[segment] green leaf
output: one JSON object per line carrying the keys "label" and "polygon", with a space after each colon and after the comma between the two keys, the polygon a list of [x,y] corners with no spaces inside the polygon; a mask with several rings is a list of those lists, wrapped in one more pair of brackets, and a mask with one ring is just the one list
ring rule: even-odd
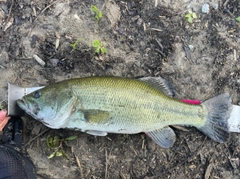
{"label": "green leaf", "polygon": [[91,11],[96,13],[98,10],[98,8],[96,6],[92,5],[91,5],[90,9]]}
{"label": "green leaf", "polygon": [[240,16],[235,19],[239,22],[240,22]]}
{"label": "green leaf", "polygon": [[54,136],[52,144],[52,147],[58,147],[60,144],[60,140],[58,136]]}
{"label": "green leaf", "polygon": [[74,49],[75,50],[77,45],[76,42],[72,44],[69,45]]}
{"label": "green leaf", "polygon": [[68,160],[69,158],[66,154],[64,150],[61,150],[62,154],[62,156],[66,157]]}
{"label": "green leaf", "polygon": [[104,47],[102,47],[101,50],[102,53],[107,53],[106,48]]}
{"label": "green leaf", "polygon": [[102,17],[102,13],[96,6],[92,5],[91,6],[90,10],[96,14],[95,17],[95,18],[98,22]]}
{"label": "green leaf", "polygon": [[185,17],[187,18],[191,18],[193,16],[190,14],[186,14]]}
{"label": "green leaf", "polygon": [[98,49],[97,47],[95,50],[95,53],[99,53],[100,51],[99,47]]}
{"label": "green leaf", "polygon": [[48,156],[49,159],[53,158],[55,156],[56,152],[55,150],[51,155]]}
{"label": "green leaf", "polygon": [[47,137],[46,141],[48,148],[52,148],[52,139],[53,141],[52,137],[48,136]]}
{"label": "green leaf", "polygon": [[102,17],[102,12],[100,11],[99,10],[98,15],[99,19],[103,18]]}
{"label": "green leaf", "polygon": [[98,48],[100,46],[101,42],[98,40],[94,40],[93,43],[93,47]]}
{"label": "green leaf", "polygon": [[95,18],[98,22],[100,20],[98,15],[96,15]]}
{"label": "green leaf", "polygon": [[63,156],[63,153],[58,151],[56,153],[57,158],[58,157]]}
{"label": "green leaf", "polygon": [[197,17],[196,13],[192,13],[192,18],[196,19]]}
{"label": "green leaf", "polygon": [[77,139],[78,136],[71,136],[64,139],[67,140],[69,141]]}
{"label": "green leaf", "polygon": [[191,17],[187,19],[189,20],[188,21],[189,23],[193,23],[193,18]]}

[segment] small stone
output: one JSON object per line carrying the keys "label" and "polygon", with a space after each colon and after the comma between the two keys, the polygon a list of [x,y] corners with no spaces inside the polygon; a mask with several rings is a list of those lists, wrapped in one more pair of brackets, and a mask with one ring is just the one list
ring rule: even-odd
{"label": "small stone", "polygon": [[219,8],[218,4],[214,4],[213,7],[215,10],[218,10],[218,6]]}
{"label": "small stone", "polygon": [[21,23],[21,21],[19,17],[17,16],[15,16],[14,19],[14,21],[16,25],[20,25]]}
{"label": "small stone", "polygon": [[194,46],[192,45],[188,45],[189,49],[192,50],[193,50]]}
{"label": "small stone", "polygon": [[143,21],[140,17],[137,21],[137,25],[140,26],[142,25]]}
{"label": "small stone", "polygon": [[210,9],[209,4],[203,4],[202,9],[202,13],[204,13],[208,14]]}
{"label": "small stone", "polygon": [[3,4],[1,7],[3,11],[7,14],[8,14],[8,8],[7,4]]}
{"label": "small stone", "polygon": [[59,59],[51,59],[49,60],[54,67],[57,66],[57,65],[59,61]]}

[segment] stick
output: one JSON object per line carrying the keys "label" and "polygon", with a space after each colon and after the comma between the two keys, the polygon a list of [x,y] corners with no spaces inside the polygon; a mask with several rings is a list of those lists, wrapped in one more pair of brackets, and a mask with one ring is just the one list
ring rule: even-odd
{"label": "stick", "polygon": [[50,7],[54,4],[60,0],[57,0],[53,2],[43,9],[36,17],[33,21],[33,22],[37,20],[40,15],[44,12]]}
{"label": "stick", "polygon": [[106,161],[105,174],[105,179],[107,179],[108,165],[107,151],[106,149],[105,151]]}
{"label": "stick", "polygon": [[74,154],[77,162],[77,164],[79,168],[81,178],[84,178],[83,172],[80,161],[77,155]]}
{"label": "stick", "polygon": [[27,146],[37,138],[49,130],[50,129],[48,129],[44,130],[44,131],[40,133],[29,141],[25,146],[26,147]]}

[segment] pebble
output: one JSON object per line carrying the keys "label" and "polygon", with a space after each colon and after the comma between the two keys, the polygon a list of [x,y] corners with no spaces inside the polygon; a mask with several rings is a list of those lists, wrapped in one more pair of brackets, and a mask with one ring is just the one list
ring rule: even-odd
{"label": "pebble", "polygon": [[218,10],[218,6],[219,8],[218,4],[214,4],[213,7],[215,10]]}
{"label": "pebble", "polygon": [[189,49],[192,50],[193,50],[194,46],[192,45],[188,45]]}
{"label": "pebble", "polygon": [[208,14],[210,9],[209,4],[203,4],[202,9],[202,13],[204,13]]}
{"label": "pebble", "polygon": [[8,14],[8,8],[7,4],[3,4],[1,7],[3,11],[7,14]]}
{"label": "pebble", "polygon": [[15,16],[14,19],[14,21],[16,25],[20,25],[21,23],[21,21],[19,17],[17,16]]}
{"label": "pebble", "polygon": [[51,59],[49,60],[54,67],[57,66],[57,65],[59,61],[59,59]]}
{"label": "pebble", "polygon": [[140,26],[142,25],[143,21],[140,17],[137,21],[137,25]]}

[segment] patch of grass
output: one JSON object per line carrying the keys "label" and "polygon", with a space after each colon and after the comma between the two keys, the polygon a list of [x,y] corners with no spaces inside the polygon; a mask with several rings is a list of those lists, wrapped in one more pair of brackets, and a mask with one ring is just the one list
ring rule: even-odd
{"label": "patch of grass", "polygon": [[48,148],[52,149],[53,151],[54,152],[47,157],[50,159],[56,156],[58,157],[62,157],[61,156],[68,158],[66,159],[69,159],[64,150],[63,149],[63,143],[66,143],[64,142],[69,141],[77,139],[77,136],[72,136],[65,138],[64,138],[60,136],[53,136],[55,137],[48,136],[46,140],[46,141]]}
{"label": "patch of grass", "polygon": [[193,20],[197,18],[197,14],[194,12],[190,12],[184,16],[187,18],[187,19],[189,23],[193,23]]}
{"label": "patch of grass", "polygon": [[91,6],[90,10],[95,13],[95,18],[98,22],[102,17],[102,13],[96,6],[92,5]]}
{"label": "patch of grass", "polygon": [[103,44],[104,43],[99,40],[94,40],[92,44],[95,50],[95,53],[102,54],[107,53],[107,51]]}

